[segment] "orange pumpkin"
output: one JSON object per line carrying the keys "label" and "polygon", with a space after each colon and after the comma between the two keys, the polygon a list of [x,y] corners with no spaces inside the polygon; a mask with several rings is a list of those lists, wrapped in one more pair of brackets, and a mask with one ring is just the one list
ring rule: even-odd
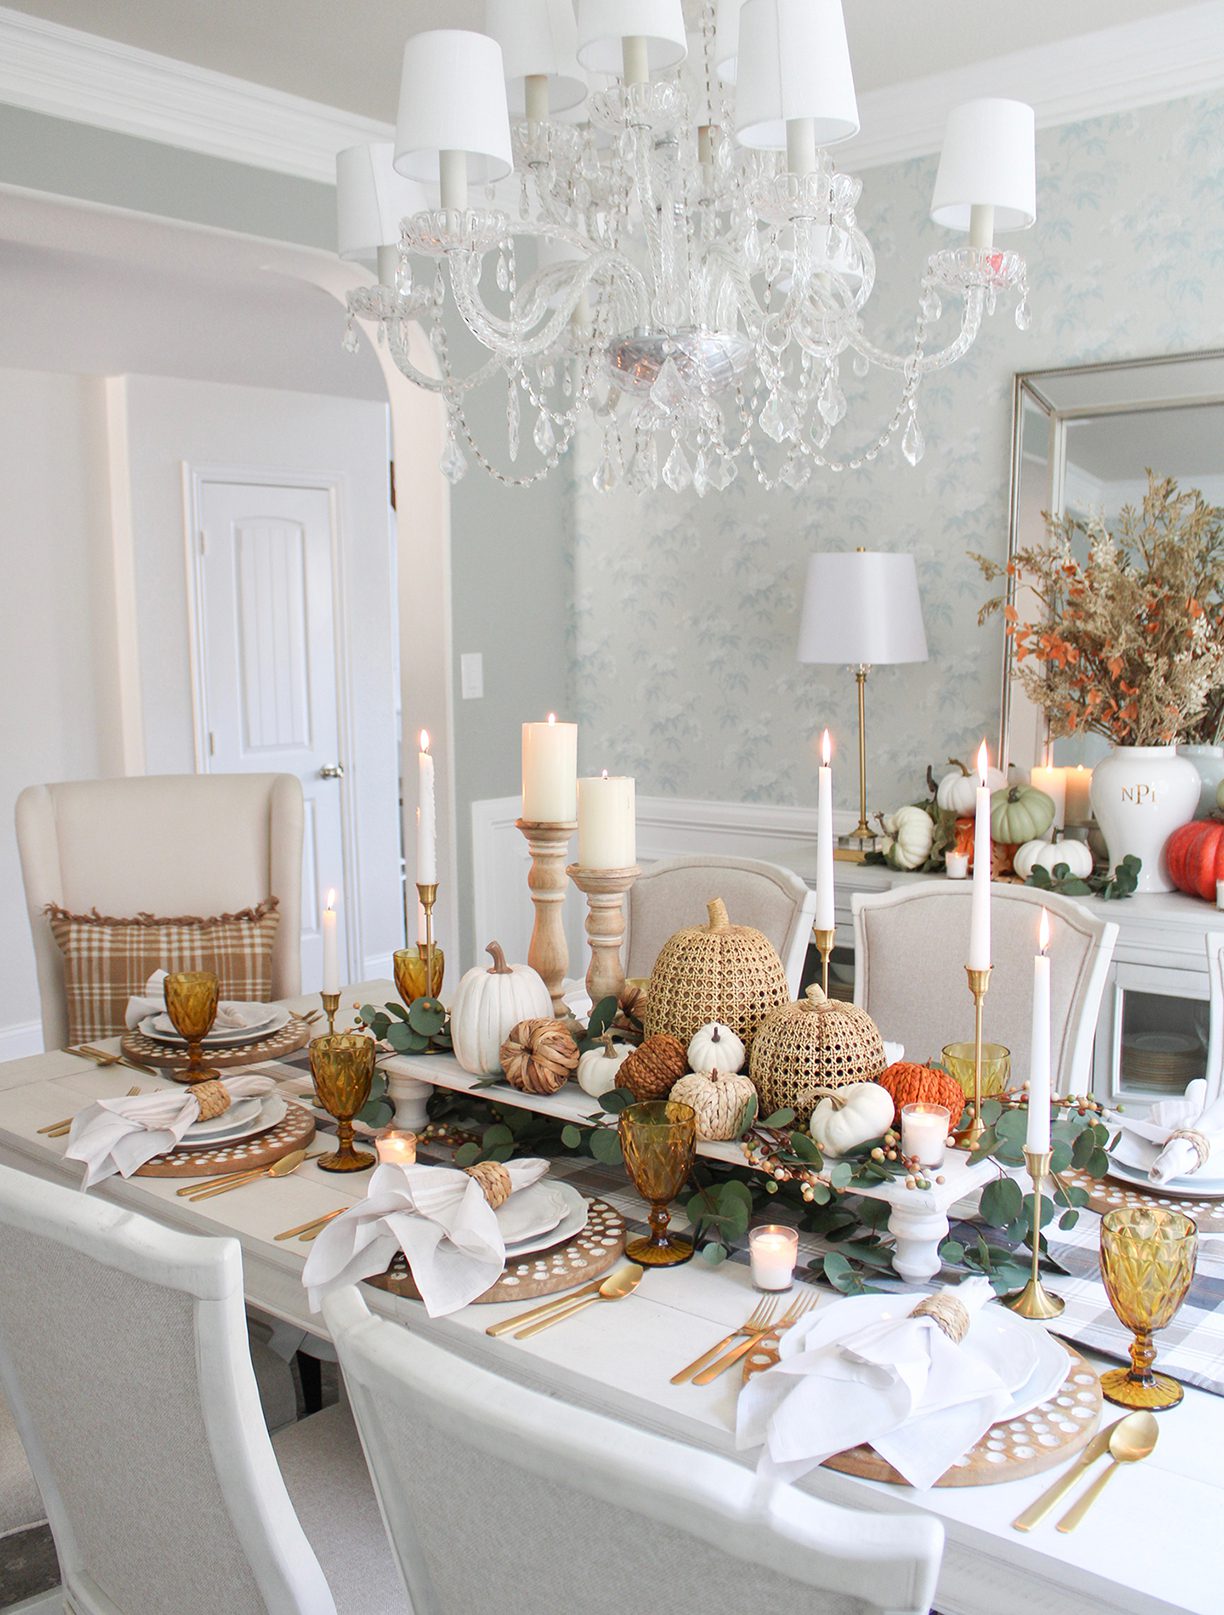
{"label": "orange pumpkin", "polygon": [[903,1106],[914,1103],[929,1103],[945,1106],[950,1114],[950,1127],[958,1125],[966,1100],[959,1083],[944,1071],[915,1062],[899,1061],[889,1066],[875,1081],[889,1093],[895,1103],[894,1126],[899,1126]]}
{"label": "orange pumpkin", "polygon": [[1182,891],[1212,902],[1216,901],[1216,881],[1224,878],[1224,823],[1211,819],[1193,821],[1174,831],[1165,846],[1169,875],[1175,886]]}

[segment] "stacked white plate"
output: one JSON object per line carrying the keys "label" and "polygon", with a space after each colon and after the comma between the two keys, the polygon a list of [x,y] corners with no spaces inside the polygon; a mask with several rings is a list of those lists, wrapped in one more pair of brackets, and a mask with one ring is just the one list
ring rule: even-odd
{"label": "stacked white plate", "polygon": [[1156,1185],[1149,1179],[1149,1170],[1161,1152],[1162,1146],[1137,1137],[1132,1132],[1123,1132],[1111,1157],[1107,1175],[1125,1184],[1140,1187],[1152,1193],[1204,1200],[1224,1198],[1224,1160],[1212,1156],[1198,1172]]}
{"label": "stacked white plate", "polygon": [[496,1212],[506,1248],[507,1262],[548,1248],[580,1233],[586,1225],[589,1212],[588,1202],[579,1191],[567,1183],[545,1180],[513,1194]]}
{"label": "stacked white plate", "polygon": [[[289,1023],[290,1013],[284,1007],[258,1004],[241,1004],[235,1006],[248,1019],[243,1026],[232,1028],[216,1028],[203,1039],[203,1048],[220,1048],[262,1040],[273,1035]],[[145,1017],[140,1023],[139,1031],[154,1041],[178,1048],[186,1047],[186,1042],[175,1029],[168,1014],[162,1013]]]}
{"label": "stacked white plate", "polygon": [[221,1115],[191,1125],[177,1147],[178,1152],[196,1151],[239,1142],[266,1132],[283,1120],[287,1112],[287,1102],[276,1093],[234,1101]]}

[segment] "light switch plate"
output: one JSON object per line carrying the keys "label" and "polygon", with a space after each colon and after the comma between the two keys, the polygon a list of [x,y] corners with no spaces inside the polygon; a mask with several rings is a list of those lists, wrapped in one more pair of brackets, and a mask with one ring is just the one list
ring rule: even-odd
{"label": "light switch plate", "polygon": [[473,653],[462,653],[460,657],[461,695],[462,699],[478,699],[483,697],[483,653]]}

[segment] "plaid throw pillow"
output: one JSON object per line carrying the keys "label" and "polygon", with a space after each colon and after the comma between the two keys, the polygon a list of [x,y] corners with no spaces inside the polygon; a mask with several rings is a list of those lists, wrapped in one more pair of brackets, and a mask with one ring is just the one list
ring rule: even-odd
{"label": "plaid throw pillow", "polygon": [[53,904],[44,909],[63,958],[70,1044],[119,1035],[124,1029],[127,1000],[143,990],[150,975],[159,968],[174,971],[210,970],[218,975],[222,999],[263,1002],[271,998],[271,954],[279,918],[275,896],[253,908],[207,918],[195,916],[159,917],[144,913],[125,919],[92,914],[75,915]]}

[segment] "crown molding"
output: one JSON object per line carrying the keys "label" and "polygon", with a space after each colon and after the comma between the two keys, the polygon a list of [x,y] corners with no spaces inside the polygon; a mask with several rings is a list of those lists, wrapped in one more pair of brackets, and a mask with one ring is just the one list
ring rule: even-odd
{"label": "crown molding", "polygon": [[[312,181],[332,184],[335,153],[349,144],[393,138],[393,126],[0,6],[0,102]],[[854,171],[931,154],[940,148],[947,111],[962,100],[985,94],[1014,97],[1034,104],[1039,127],[1049,127],[1224,88],[1224,0],[1206,0],[1184,8],[1037,47],[1025,48],[970,66],[864,93],[859,100],[864,132],[839,150],[839,160]]]}

